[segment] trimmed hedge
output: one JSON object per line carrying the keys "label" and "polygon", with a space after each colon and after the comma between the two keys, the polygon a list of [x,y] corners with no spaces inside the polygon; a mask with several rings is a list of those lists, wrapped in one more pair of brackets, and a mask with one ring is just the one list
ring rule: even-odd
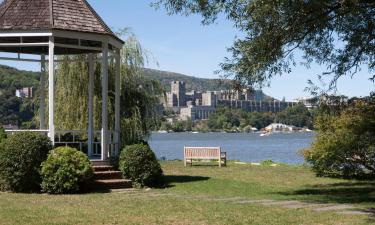
{"label": "trimmed hedge", "polygon": [[164,184],[163,173],[160,165],[156,158],[154,153],[148,145],[142,144],[136,144],[134,145],[126,146],[122,151],[120,157],[119,168],[123,173],[124,177],[132,180],[133,186],[138,187],[142,187],[146,186],[151,187],[159,187]]}
{"label": "trimmed hedge", "polygon": [[0,181],[1,189],[14,192],[33,192],[40,191],[41,176],[40,175],[40,165],[47,157],[48,153],[52,148],[51,142],[47,136],[35,133],[27,132],[12,134],[0,144]]}
{"label": "trimmed hedge", "polygon": [[90,161],[87,155],[73,148],[67,147],[60,147],[51,151],[46,161],[42,163],[42,168],[41,173],[43,181],[41,185],[43,191],[52,194],[75,193],[85,190],[88,186],[93,180],[93,169]]}

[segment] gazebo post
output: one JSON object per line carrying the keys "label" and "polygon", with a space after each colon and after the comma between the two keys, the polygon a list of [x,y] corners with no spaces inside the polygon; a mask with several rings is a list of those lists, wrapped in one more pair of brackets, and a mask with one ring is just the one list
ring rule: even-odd
{"label": "gazebo post", "polygon": [[41,67],[40,84],[40,88],[39,111],[40,125],[40,129],[42,129],[42,130],[46,128],[45,123],[45,75],[46,71],[45,56],[43,53],[41,56]]}
{"label": "gazebo post", "polygon": [[55,136],[54,117],[54,71],[54,48],[55,46],[54,41],[54,37],[50,35],[49,40],[49,72],[49,85],[48,89],[49,95],[49,131],[48,135],[51,140],[53,145],[54,145],[55,141]]}
{"label": "gazebo post", "polygon": [[120,149],[120,122],[121,124],[120,117],[120,99],[121,79],[120,75],[121,71],[121,64],[120,49],[116,49],[115,54],[115,103],[115,141],[116,145],[115,146],[115,150],[116,154],[118,154]]}
{"label": "gazebo post", "polygon": [[106,160],[108,157],[108,136],[107,132],[108,126],[108,115],[107,108],[108,86],[108,43],[107,41],[103,41],[102,46],[102,120],[101,141],[101,160]]}
{"label": "gazebo post", "polygon": [[88,94],[89,92],[88,101],[88,128],[88,156],[92,158],[93,152],[93,142],[94,134],[93,136],[94,128],[93,110],[93,106],[94,86],[94,62],[93,55],[91,52],[88,56],[88,61],[89,79],[89,83]]}

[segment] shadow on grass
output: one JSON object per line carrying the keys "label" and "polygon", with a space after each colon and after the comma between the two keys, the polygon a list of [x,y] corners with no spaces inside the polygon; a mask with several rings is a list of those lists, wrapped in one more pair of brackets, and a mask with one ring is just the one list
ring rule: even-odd
{"label": "shadow on grass", "polygon": [[174,187],[173,183],[183,183],[196,182],[208,180],[210,179],[209,177],[197,176],[186,176],[182,175],[178,176],[174,175],[167,175],[163,178],[165,179],[166,187]]}
{"label": "shadow on grass", "polygon": [[375,182],[342,182],[340,183],[336,183],[310,186],[305,188],[293,191],[287,192],[279,192],[278,194],[297,198],[301,200],[311,201],[315,201],[327,203],[375,203]]}

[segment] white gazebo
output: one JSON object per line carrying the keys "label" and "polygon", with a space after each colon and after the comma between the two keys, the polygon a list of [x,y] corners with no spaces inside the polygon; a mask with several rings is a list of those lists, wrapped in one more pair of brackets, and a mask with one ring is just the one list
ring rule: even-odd
{"label": "white gazebo", "polygon": [[[0,5],[0,52],[6,53],[0,60],[11,60],[41,63],[40,93],[40,130],[31,130],[31,132],[47,133],[53,144],[83,144],[73,138],[76,134],[87,133],[88,138],[87,145],[89,157],[105,160],[110,156],[118,154],[120,145],[120,50],[125,42],[116,36],[87,2],[86,0],[4,0]],[[56,56],[61,55],[74,55],[76,54],[86,54],[89,69],[88,110],[88,129],[84,131],[55,131],[54,96],[55,84],[54,79]],[[100,131],[94,131],[93,108],[94,82],[94,58],[95,54],[101,55],[102,71],[102,122]],[[115,58],[115,125],[111,131],[108,127],[108,66],[110,56]],[[45,121],[45,87],[47,70],[48,72],[48,128]],[[73,137],[70,141],[61,141],[61,134],[72,133]],[[26,59],[25,55],[35,55]],[[48,64],[48,71],[45,65]]]}

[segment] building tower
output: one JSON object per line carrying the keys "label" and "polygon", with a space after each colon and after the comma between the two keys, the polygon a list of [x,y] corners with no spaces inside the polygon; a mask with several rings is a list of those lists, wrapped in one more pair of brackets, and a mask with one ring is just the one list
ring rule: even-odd
{"label": "building tower", "polygon": [[173,106],[177,106],[179,107],[186,106],[186,89],[185,82],[181,81],[172,81],[171,84],[171,94],[176,96],[176,102],[174,102]]}

